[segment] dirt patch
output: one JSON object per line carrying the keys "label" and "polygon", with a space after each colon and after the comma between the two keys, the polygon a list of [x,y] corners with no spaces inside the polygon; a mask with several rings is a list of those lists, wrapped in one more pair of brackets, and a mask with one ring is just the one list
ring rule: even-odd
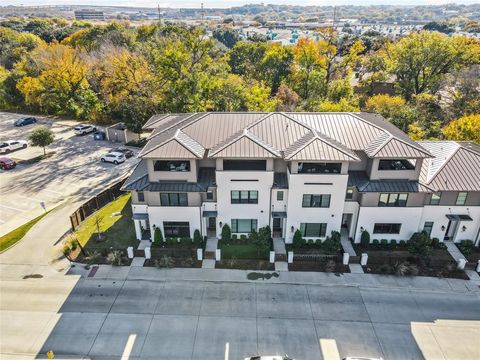
{"label": "dirt patch", "polygon": [[[195,259],[189,258],[172,258],[171,268],[201,268],[202,264],[202,261],[199,261]],[[156,264],[155,259],[150,259],[145,261],[144,267],[157,267]]]}

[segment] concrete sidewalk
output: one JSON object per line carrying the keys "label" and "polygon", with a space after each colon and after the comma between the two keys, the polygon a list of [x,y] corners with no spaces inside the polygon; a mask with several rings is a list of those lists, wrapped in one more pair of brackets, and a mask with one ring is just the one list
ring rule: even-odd
{"label": "concrete sidewalk", "polygon": [[[259,282],[283,284],[295,284],[337,286],[376,287],[387,288],[416,289],[459,292],[480,294],[480,289],[477,283],[468,280],[427,277],[400,277],[388,275],[364,274],[356,274],[348,273],[342,274],[315,272],[278,272],[278,277],[272,276],[273,272],[236,270],[218,269],[190,269],[186,268],[164,269],[159,269],[151,267],[130,267],[128,271],[123,267],[114,267],[102,264],[93,279],[140,280],[163,281],[186,281],[252,283]],[[88,272],[81,265],[71,269],[68,274],[86,276]],[[259,275],[254,279],[248,277],[253,273]],[[263,278],[262,274],[271,274]]]}

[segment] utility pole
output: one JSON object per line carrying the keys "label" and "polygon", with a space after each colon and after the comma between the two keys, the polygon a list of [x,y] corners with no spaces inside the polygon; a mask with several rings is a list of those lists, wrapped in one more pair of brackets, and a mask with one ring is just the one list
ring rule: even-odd
{"label": "utility pole", "polygon": [[204,5],[205,4],[201,3],[201,20],[203,24],[204,20],[205,14],[204,9]]}
{"label": "utility pole", "polygon": [[160,5],[159,4],[157,5],[158,11],[158,20],[160,26],[162,22],[161,15]]}
{"label": "utility pole", "polygon": [[336,24],[336,6],[334,6],[333,13],[333,26],[332,24],[333,30],[335,30]]}

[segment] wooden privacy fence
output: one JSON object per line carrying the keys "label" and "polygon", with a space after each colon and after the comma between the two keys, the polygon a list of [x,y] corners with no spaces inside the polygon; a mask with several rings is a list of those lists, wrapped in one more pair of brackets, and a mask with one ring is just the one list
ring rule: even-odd
{"label": "wooden privacy fence", "polygon": [[85,219],[96,211],[109,203],[125,193],[125,192],[120,190],[122,186],[126,179],[122,179],[97,195],[93,197],[88,200],[78,208],[75,212],[70,215],[72,230],[76,230]]}

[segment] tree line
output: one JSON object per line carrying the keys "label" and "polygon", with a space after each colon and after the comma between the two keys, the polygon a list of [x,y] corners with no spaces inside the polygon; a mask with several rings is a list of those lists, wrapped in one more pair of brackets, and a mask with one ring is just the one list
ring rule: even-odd
{"label": "tree line", "polygon": [[[57,19],[38,19],[26,20],[13,18],[0,22],[0,109],[19,110],[84,119],[100,123],[124,121],[129,129],[138,132],[151,114],[164,112],[231,111],[366,111],[377,112],[416,139],[442,138],[480,141],[480,41],[474,38],[424,31],[409,34],[395,41],[373,34],[369,37],[342,36],[330,28],[318,29],[311,38],[301,37],[296,44],[287,46],[265,42],[262,37],[253,37],[244,42],[232,29],[215,29],[210,37],[204,28],[156,23],[134,27],[127,23],[113,22],[106,25],[96,25],[86,22],[67,23]],[[393,84],[392,91],[378,94],[378,84]]]}

